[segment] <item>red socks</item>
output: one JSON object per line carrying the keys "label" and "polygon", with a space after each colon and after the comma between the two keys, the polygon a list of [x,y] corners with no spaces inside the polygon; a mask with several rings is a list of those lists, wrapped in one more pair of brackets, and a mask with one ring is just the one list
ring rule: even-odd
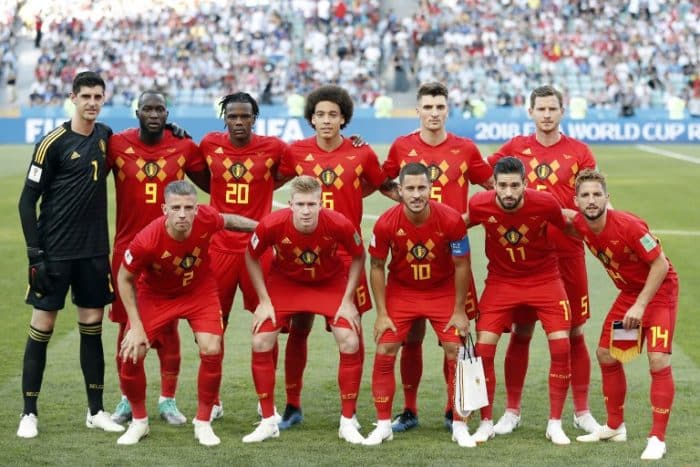
{"label": "red socks", "polygon": [[394,393],[396,384],[394,372],[394,368],[396,357],[394,356],[379,354],[375,354],[372,379],[372,392],[378,420],[390,420]]}
{"label": "red socks", "polygon": [[141,359],[135,364],[130,360],[121,363],[120,372],[120,379],[123,393],[128,399],[132,409],[133,418],[139,419],[143,419],[147,417],[147,413],[145,404],[146,392],[146,378],[144,368],[144,360]]}
{"label": "red socks", "polygon": [[403,388],[405,402],[403,407],[410,410],[417,415],[417,396],[419,384],[422,376],[423,365],[422,346],[422,342],[407,342],[402,346],[400,360],[400,371]]}
{"label": "red socks", "polygon": [[548,340],[551,361],[550,365],[549,378],[550,419],[557,420],[561,419],[563,408],[567,395],[571,377],[570,364],[570,342],[568,337]]}
{"label": "red socks", "polygon": [[361,381],[362,371],[362,355],[360,351],[353,353],[340,353],[338,373],[338,382],[340,393],[342,417],[351,418],[356,411],[357,399]]}
{"label": "red socks", "polygon": [[489,404],[481,409],[481,420],[493,420],[493,405],[496,383],[496,378],[494,364],[494,359],[496,351],[496,345],[491,344],[477,343],[475,347],[477,355],[481,357],[484,369]]}
{"label": "red socks", "polygon": [[602,379],[602,386],[607,414],[607,426],[616,430],[624,421],[624,402],[626,394],[626,379],[624,369],[619,361],[609,365],[605,364],[600,364]]}
{"label": "red socks", "polygon": [[171,398],[175,397],[181,360],[180,347],[180,340],[178,330],[178,320],[174,320],[163,329],[160,340],[160,346],[157,351],[160,362],[161,388],[161,396]]}
{"label": "red socks", "polygon": [[198,375],[198,409],[196,418],[201,421],[209,421],[213,405],[217,402],[219,388],[221,383],[223,354],[219,353],[214,355],[204,355],[200,353],[200,365]]}
{"label": "red socks", "polygon": [[505,357],[504,368],[504,375],[507,399],[507,404],[506,408],[518,413],[520,412],[522,395],[524,384],[529,362],[529,347],[532,336],[523,336],[512,332]]}
{"label": "red socks", "polygon": [[589,410],[588,399],[590,380],[591,362],[584,335],[570,336],[571,354],[570,353],[571,376],[571,386],[574,409],[575,413],[581,413]]}
{"label": "red socks", "polygon": [[252,374],[257,395],[261,405],[262,417],[267,418],[274,415],[274,397],[275,375],[274,350],[263,352],[252,352]]}
{"label": "red socks", "polygon": [[671,365],[655,372],[650,370],[651,378],[650,397],[652,412],[652,426],[648,437],[655,436],[660,440],[664,442],[666,429],[669,419],[675,391]]}
{"label": "red socks", "polygon": [[292,326],[289,335],[286,346],[285,357],[285,382],[287,403],[300,409],[301,405],[301,395],[303,384],[303,375],[307,360],[307,340],[311,329],[299,329]]}

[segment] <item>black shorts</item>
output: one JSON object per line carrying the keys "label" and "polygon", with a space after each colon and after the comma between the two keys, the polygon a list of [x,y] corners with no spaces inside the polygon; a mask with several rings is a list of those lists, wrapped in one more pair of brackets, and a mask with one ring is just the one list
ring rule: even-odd
{"label": "black shorts", "polygon": [[109,260],[107,256],[69,260],[49,261],[48,266],[50,273],[55,274],[52,283],[52,289],[48,294],[41,296],[29,288],[24,301],[37,309],[49,311],[56,311],[64,308],[66,295],[70,286],[71,292],[71,300],[77,307],[86,308],[101,308],[110,303],[114,300],[114,291]]}

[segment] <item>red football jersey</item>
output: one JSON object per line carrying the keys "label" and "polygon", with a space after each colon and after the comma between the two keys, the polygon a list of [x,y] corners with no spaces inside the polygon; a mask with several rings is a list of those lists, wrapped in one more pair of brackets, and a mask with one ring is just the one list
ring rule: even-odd
{"label": "red football jersey", "polygon": [[[233,213],[257,220],[271,212],[276,171],[287,146],[283,141],[275,137],[253,135],[250,143],[240,149],[231,144],[228,132],[211,132],[204,136],[200,144],[200,148],[211,173],[210,192],[210,204],[222,213]],[[213,237],[212,248],[221,251],[233,253],[240,253],[244,252],[251,234],[244,232],[222,231]]]}
{"label": "red football jersey", "polygon": [[420,162],[428,166],[432,182],[431,199],[445,204],[462,213],[467,211],[469,191],[469,182],[476,184],[484,183],[492,174],[492,169],[482,157],[477,147],[470,139],[461,137],[448,133],[446,140],[436,146],[431,146],[422,140],[418,132],[396,138],[383,165],[383,169],[387,177],[395,179],[404,165],[411,162]]}
{"label": "red football jersey", "polygon": [[382,214],[375,224],[369,250],[370,256],[384,260],[391,253],[387,283],[388,288],[398,287],[409,290],[432,290],[445,287],[454,291],[454,270],[452,242],[460,242],[466,235],[466,227],[460,214],[455,210],[445,205],[430,200],[430,215],[422,225],[416,226],[405,216],[403,204],[398,204]]}
{"label": "red football jersey", "polygon": [[198,147],[191,139],[174,137],[170,131],[165,131],[160,142],[153,146],[143,143],[139,138],[139,129],[128,129],[111,137],[108,142],[107,163],[114,175],[116,199],[116,230],[114,248],[124,251],[133,237],[153,220],[163,215],[161,206],[164,201],[163,193],[166,185],[173,181],[182,180],[186,171],[195,172],[204,170],[206,166]]}
{"label": "red football jersey", "polygon": [[337,248],[341,247],[353,257],[361,256],[364,251],[360,235],[349,220],[342,215],[327,209],[320,209],[318,225],[315,231],[309,234],[299,232],[293,225],[292,209],[286,208],[274,212],[262,219],[251,238],[248,247],[250,253],[254,258],[258,258],[271,246],[275,253],[269,274],[281,274],[289,279],[301,282],[320,282],[337,275],[344,275],[346,268],[343,261],[337,254]]}
{"label": "red football jersey", "polygon": [[[587,168],[595,168],[597,164],[595,158],[587,145],[580,141],[562,134],[558,142],[550,146],[541,145],[534,134],[526,136],[517,136],[508,141],[497,151],[487,158],[492,167],[501,158],[507,156],[514,156],[523,162],[526,172],[526,178],[529,188],[552,193],[562,206],[568,208],[576,210],[573,200],[575,193],[575,179],[579,172]],[[561,257],[570,254],[583,254],[583,247],[581,242],[565,234],[557,229],[551,229],[550,236],[557,248],[557,252]]]}
{"label": "red football jersey", "polygon": [[[662,249],[660,244],[650,231],[648,225],[641,219],[630,213],[608,209],[606,216],[606,224],[602,232],[598,234],[592,232],[582,214],[577,214],[573,222],[574,227],[583,237],[590,250],[601,262],[618,289],[625,292],[639,293],[643,288],[650,269],[649,264],[661,254]],[[665,280],[668,281],[677,275],[669,260],[669,270]]]}
{"label": "red football jersey", "polygon": [[363,211],[362,181],[375,188],[380,186],[386,178],[380,167],[377,156],[369,146],[353,147],[351,140],[347,139],[336,149],[330,152],[324,151],[317,145],[315,136],[291,144],[288,157],[283,157],[280,167],[280,173],[286,176],[311,175],[318,178],[321,183],[323,194],[323,207],[339,212],[346,216],[359,232]]}
{"label": "red football jersey", "polygon": [[125,254],[123,264],[131,273],[140,274],[137,288],[145,293],[169,296],[189,295],[201,281],[211,279],[208,250],[212,235],[224,228],[224,217],[213,208],[207,205],[200,205],[189,237],[183,241],[177,241],[167,234],[164,215],[154,220],[133,238]]}
{"label": "red football jersey", "polygon": [[521,208],[513,212],[503,210],[497,203],[495,190],[476,193],[469,201],[469,225],[482,224],[486,234],[485,243],[486,255],[488,259],[488,279],[510,280],[517,279],[520,284],[535,284],[559,278],[556,256],[553,245],[546,234],[549,223],[564,230],[565,225],[560,206],[555,198],[551,194],[530,189],[524,189],[524,203]]}

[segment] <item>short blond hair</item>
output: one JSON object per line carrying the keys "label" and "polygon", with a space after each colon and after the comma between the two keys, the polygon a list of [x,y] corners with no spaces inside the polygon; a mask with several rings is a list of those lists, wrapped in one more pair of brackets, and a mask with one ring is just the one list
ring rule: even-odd
{"label": "short blond hair", "polygon": [[595,169],[590,169],[588,168],[581,171],[577,176],[575,182],[575,186],[576,194],[578,194],[581,183],[582,184],[585,182],[597,182],[601,184],[603,191],[607,193],[606,179],[604,175]]}
{"label": "short blond hair", "polygon": [[318,180],[311,176],[306,175],[302,175],[295,178],[291,181],[291,192],[292,196],[295,194],[306,194],[319,193],[322,191],[321,186]]}

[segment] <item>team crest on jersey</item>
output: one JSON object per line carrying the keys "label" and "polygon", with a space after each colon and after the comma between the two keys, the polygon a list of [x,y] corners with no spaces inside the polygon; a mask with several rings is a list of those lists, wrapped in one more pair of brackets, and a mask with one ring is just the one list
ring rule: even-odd
{"label": "team crest on jersey", "polygon": [[191,255],[187,255],[181,260],[180,265],[183,269],[191,269],[195,263],[196,259],[193,255],[189,254]]}
{"label": "team crest on jersey", "polygon": [[314,252],[310,250],[305,250],[299,255],[299,259],[306,265],[309,266],[313,265],[316,261],[318,257],[318,255]]}
{"label": "team crest on jersey", "polygon": [[543,180],[547,179],[552,173],[552,169],[548,164],[544,163],[537,165],[534,169],[534,171],[538,179]]}
{"label": "team crest on jersey", "polygon": [[511,229],[505,232],[504,237],[510,244],[514,245],[518,244],[523,236],[521,232],[513,228],[511,228]]}
{"label": "team crest on jersey", "polygon": [[231,174],[235,179],[239,179],[244,176],[247,171],[247,169],[242,163],[238,162],[230,166],[229,170]]}
{"label": "team crest on jersey", "polygon": [[158,173],[160,169],[160,168],[156,162],[150,161],[143,166],[143,171],[149,179],[150,178],[154,178]]}
{"label": "team crest on jersey", "polygon": [[421,260],[425,258],[429,251],[427,247],[422,244],[418,243],[412,247],[410,251],[411,251],[412,256],[418,260]]}
{"label": "team crest on jersey", "polygon": [[98,142],[98,145],[100,149],[104,156],[106,154],[106,150],[107,148],[106,143],[104,139],[100,139]]}
{"label": "team crest on jersey", "polygon": [[430,177],[430,179],[431,183],[436,181],[442,174],[443,173],[442,169],[438,166],[434,164],[432,164],[428,166]]}
{"label": "team crest on jersey", "polygon": [[320,173],[319,177],[323,184],[327,186],[332,186],[338,176],[337,175],[333,169],[325,169]]}

